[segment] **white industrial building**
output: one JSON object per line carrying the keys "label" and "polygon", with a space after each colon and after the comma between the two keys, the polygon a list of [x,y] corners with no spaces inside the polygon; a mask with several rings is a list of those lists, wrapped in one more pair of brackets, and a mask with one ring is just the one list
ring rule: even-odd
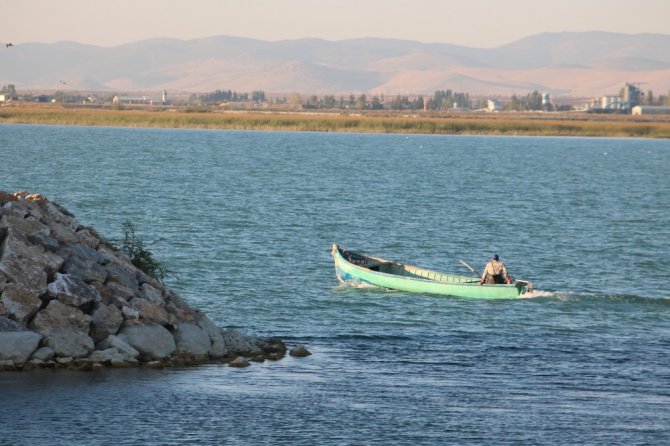
{"label": "white industrial building", "polygon": [[632,115],[670,115],[670,107],[666,106],[636,106],[632,108]]}

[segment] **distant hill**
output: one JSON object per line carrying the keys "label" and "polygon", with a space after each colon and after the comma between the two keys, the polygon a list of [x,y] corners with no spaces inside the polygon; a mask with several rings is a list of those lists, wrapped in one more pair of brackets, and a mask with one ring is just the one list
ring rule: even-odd
{"label": "distant hill", "polygon": [[274,42],[225,36],[189,40],[167,39],[151,39],[109,48],[68,42],[50,44],[28,43],[0,49],[0,85],[12,83],[19,89],[86,90],[117,92],[166,90],[190,92],[205,92],[221,89],[243,91],[262,90],[267,93],[344,94],[431,94],[436,90],[449,89],[483,95],[525,94],[533,89],[555,95],[591,96],[617,93],[625,82],[640,82],[643,89],[666,95],[670,88],[670,35],[648,34],[633,35],[599,32],[578,33],[547,33],[535,35],[493,49],[471,48],[456,45],[373,38],[333,41],[305,39]]}

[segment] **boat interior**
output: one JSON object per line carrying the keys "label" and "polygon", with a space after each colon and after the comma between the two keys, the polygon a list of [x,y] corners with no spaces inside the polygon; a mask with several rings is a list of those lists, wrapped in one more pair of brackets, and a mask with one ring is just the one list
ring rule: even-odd
{"label": "boat interior", "polygon": [[359,252],[340,250],[341,255],[348,261],[353,264],[373,271],[412,278],[436,281],[446,283],[479,283],[479,278],[446,274],[438,272],[410,266],[366,255]]}

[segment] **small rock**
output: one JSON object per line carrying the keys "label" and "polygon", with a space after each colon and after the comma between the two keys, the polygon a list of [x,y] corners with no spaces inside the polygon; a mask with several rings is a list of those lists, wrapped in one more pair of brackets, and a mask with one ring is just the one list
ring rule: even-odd
{"label": "small rock", "polygon": [[51,360],[54,356],[55,355],[55,351],[51,348],[47,346],[45,346],[38,349],[38,350],[33,353],[32,358],[36,360],[40,360],[44,362]]}
{"label": "small rock", "polygon": [[26,331],[26,328],[21,324],[4,316],[0,316],[0,332],[7,332]]}
{"label": "small rock", "polygon": [[67,365],[73,362],[73,358],[71,357],[60,357],[56,359],[56,361],[57,363],[63,365]]}
{"label": "small rock", "polygon": [[24,364],[24,370],[29,370],[43,367],[45,363],[44,361],[37,359],[31,359],[31,360]]}
{"label": "small rock", "polygon": [[159,361],[150,361],[145,364],[145,367],[152,368],[163,368],[164,366],[163,362]]}
{"label": "small rock", "polygon": [[228,364],[230,365],[228,366],[233,367],[242,368],[250,366],[250,362],[246,358],[242,356],[239,356]]}
{"label": "small rock", "polygon": [[77,358],[68,364],[68,369],[78,371],[91,370],[92,365],[93,363],[89,360],[85,358]]}
{"label": "small rock", "polygon": [[104,350],[113,347],[117,350],[122,353],[129,358],[135,358],[139,357],[140,353],[135,349],[119,337],[115,335],[110,335],[98,344],[96,347],[99,350]]}
{"label": "small rock", "polygon": [[289,354],[293,357],[305,357],[311,355],[311,354],[305,346],[301,344],[298,344],[290,350]]}
{"label": "small rock", "polygon": [[124,319],[128,320],[139,319],[140,315],[140,313],[136,310],[135,309],[128,306],[125,306],[122,308],[122,312]]}
{"label": "small rock", "polygon": [[110,365],[114,368],[123,368],[128,366],[128,362],[125,360],[116,359],[112,359],[110,363]]}
{"label": "small rock", "polygon": [[14,361],[10,359],[0,359],[0,370],[14,367]]}

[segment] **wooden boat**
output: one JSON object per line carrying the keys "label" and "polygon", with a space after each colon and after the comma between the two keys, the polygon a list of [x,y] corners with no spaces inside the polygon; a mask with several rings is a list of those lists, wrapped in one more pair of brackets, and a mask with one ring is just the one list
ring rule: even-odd
{"label": "wooden boat", "polygon": [[532,290],[532,285],[529,281],[515,280],[510,284],[480,284],[480,279],[475,277],[447,274],[411,266],[371,256],[355,251],[341,249],[337,244],[333,244],[331,252],[334,258],[336,276],[341,283],[355,286],[366,285],[417,293],[424,293],[453,296],[466,298],[489,299],[507,299],[516,298]]}

